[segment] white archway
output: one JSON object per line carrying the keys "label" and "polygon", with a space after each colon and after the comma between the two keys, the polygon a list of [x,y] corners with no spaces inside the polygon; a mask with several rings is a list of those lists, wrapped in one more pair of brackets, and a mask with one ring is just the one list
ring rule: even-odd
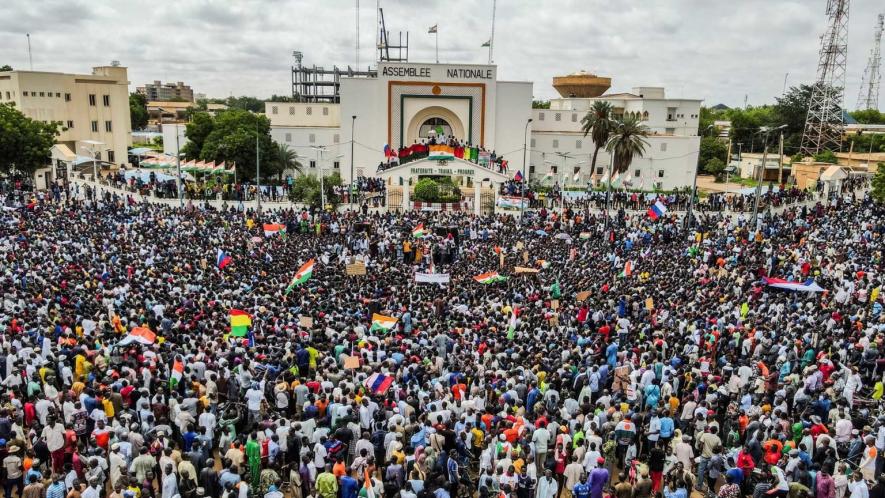
{"label": "white archway", "polygon": [[453,112],[446,108],[438,106],[431,106],[421,110],[414,115],[407,126],[404,145],[411,144],[420,139],[420,127],[427,121],[435,118],[446,122],[449,126],[454,137],[462,141],[467,139],[465,128],[460,118]]}

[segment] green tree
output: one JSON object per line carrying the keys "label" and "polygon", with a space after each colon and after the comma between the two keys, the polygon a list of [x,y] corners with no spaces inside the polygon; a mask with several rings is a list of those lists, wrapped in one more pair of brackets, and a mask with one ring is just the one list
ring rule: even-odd
{"label": "green tree", "polygon": [[533,100],[532,103],[532,108],[535,109],[549,109],[550,107],[550,101],[548,100]]}
{"label": "green tree", "polygon": [[302,164],[298,159],[297,152],[285,144],[274,142],[273,159],[278,162],[279,175],[280,177],[285,170],[295,170],[301,174],[303,173]]}
{"label": "green tree", "polygon": [[274,102],[297,102],[297,98],[290,96],[282,96],[274,94],[267,100]]}
{"label": "green tree", "polygon": [[246,96],[235,97],[231,96],[223,102],[232,110],[235,109],[250,111],[254,113],[263,113],[265,108],[264,101],[258,98]]}
{"label": "green tree", "polygon": [[594,150],[591,162],[591,174],[595,173],[598,152],[601,148],[606,146],[617,123],[612,119],[612,107],[610,103],[605,101],[595,101],[588,112],[582,119],[582,130],[585,138],[589,133],[594,144]]}
{"label": "green tree", "polygon": [[[301,202],[313,206],[319,206],[322,201],[320,179],[314,175],[300,175],[294,179],[290,195],[292,200],[296,202]],[[323,187],[325,188],[327,204],[337,205],[339,201],[338,197],[334,193],[335,188],[340,186],[342,182],[340,175],[336,172],[323,178]]]}
{"label": "green tree", "polygon": [[872,187],[871,190],[871,195],[873,199],[880,203],[885,203],[885,163],[878,163],[876,173],[871,182]]}
{"label": "green tree", "polygon": [[28,118],[10,104],[0,104],[0,172],[9,173],[13,169],[30,175],[37,169],[48,164],[50,160],[50,150],[55,142],[55,138],[58,134],[59,122],[45,123]]}
{"label": "green tree", "polygon": [[425,202],[436,202],[439,198],[439,186],[437,182],[430,178],[423,178],[417,181],[414,188],[414,193],[415,199]]}
{"label": "green tree", "polygon": [[728,152],[727,144],[725,143],[717,137],[706,136],[701,138],[699,150],[698,163],[699,166],[706,170],[706,166],[712,159],[717,158],[721,161],[727,160],[726,156]]}
{"label": "green tree", "polygon": [[725,169],[726,165],[719,157],[714,157],[705,163],[704,167],[704,171],[708,174],[713,175],[717,178],[721,176]]}
{"label": "green tree", "polygon": [[[797,87],[791,87],[782,97],[776,98],[776,103],[773,107],[773,115],[771,120],[763,125],[770,126],[779,126],[784,124],[788,126],[783,130],[785,154],[800,150],[802,136],[813,89],[811,85],[801,85]],[[841,113],[841,109],[834,107],[833,113]]]}
{"label": "green tree", "polygon": [[849,113],[858,123],[865,124],[885,124],[885,116],[876,109],[869,109],[865,110],[857,110]]}
{"label": "green tree", "polygon": [[0,72],[14,71],[13,70],[13,69],[9,64],[0,66]]}
{"label": "green tree", "polygon": [[132,130],[138,130],[142,129],[147,125],[148,121],[147,101],[145,96],[139,93],[131,93],[129,97],[130,117]]}
{"label": "green tree", "polygon": [[191,120],[186,126],[185,132],[188,142],[182,147],[182,151],[188,160],[192,160],[200,158],[204,143],[215,127],[215,121],[213,117],[207,113],[203,112],[198,112],[193,115]]}
{"label": "green tree", "polygon": [[837,158],[833,152],[829,150],[825,150],[813,156],[816,162],[822,162],[826,163],[837,164]]}
{"label": "green tree", "polygon": [[211,132],[206,136],[199,154],[199,160],[232,163],[236,164],[238,178],[254,178],[256,174],[256,142],[257,140],[261,159],[260,173],[262,178],[277,176],[281,170],[273,155],[273,141],[270,135],[270,122],[265,116],[238,109],[233,109],[217,114]]}
{"label": "green tree", "polygon": [[629,117],[620,122],[614,130],[606,146],[606,150],[611,153],[614,171],[618,173],[623,173],[627,171],[635,156],[642,157],[649,144],[646,139],[648,135],[648,128],[640,122],[637,118]]}

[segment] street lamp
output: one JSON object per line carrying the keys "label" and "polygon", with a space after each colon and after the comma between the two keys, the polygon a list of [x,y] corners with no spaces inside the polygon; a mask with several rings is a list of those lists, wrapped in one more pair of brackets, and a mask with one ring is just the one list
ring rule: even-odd
{"label": "street lamp", "polygon": [[350,184],[348,192],[348,198],[351,204],[353,203],[354,188],[356,184],[354,176],[354,146],[355,140],[354,135],[356,115],[352,115],[351,140],[350,174],[349,181],[350,179]]}
{"label": "street lamp", "polygon": [[[763,140],[763,155],[761,169],[760,167],[761,174],[754,174],[754,179],[756,179],[757,183],[755,191],[752,219],[752,223],[755,231],[758,223],[758,208],[761,191],[761,186],[764,176],[764,172],[767,161],[767,142],[769,134],[772,130],[767,127],[761,127],[759,133],[764,133]],[[773,131],[777,131],[787,127],[787,125],[785,124],[773,129]],[[763,178],[755,178],[757,176],[761,176]]]}
{"label": "street lamp", "polygon": [[525,187],[528,183],[529,168],[528,164],[527,135],[527,131],[529,124],[533,122],[533,118],[528,118],[524,130],[524,155],[523,172],[524,170],[523,179],[523,185],[520,185],[520,224],[524,213],[524,201]]}
{"label": "street lamp", "polygon": [[[694,206],[697,189],[697,180],[699,165],[699,161],[695,165],[694,169],[693,182],[690,201],[685,220],[684,226],[687,232],[693,221],[692,219],[693,213],[693,206]],[[707,132],[715,126],[712,124],[705,128],[703,135],[706,136]],[[699,143],[699,154],[700,152],[700,141]]]}

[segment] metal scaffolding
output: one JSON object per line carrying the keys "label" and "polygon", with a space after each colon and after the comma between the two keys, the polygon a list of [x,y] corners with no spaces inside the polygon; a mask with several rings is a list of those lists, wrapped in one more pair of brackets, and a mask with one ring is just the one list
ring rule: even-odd
{"label": "metal scaffolding", "polygon": [[879,13],[874,35],[874,42],[867,65],[864,72],[859,92],[856,109],[861,110],[874,109],[878,109],[880,78],[880,68],[881,62],[880,47],[883,28],[883,21],[885,21],[885,15]]}

